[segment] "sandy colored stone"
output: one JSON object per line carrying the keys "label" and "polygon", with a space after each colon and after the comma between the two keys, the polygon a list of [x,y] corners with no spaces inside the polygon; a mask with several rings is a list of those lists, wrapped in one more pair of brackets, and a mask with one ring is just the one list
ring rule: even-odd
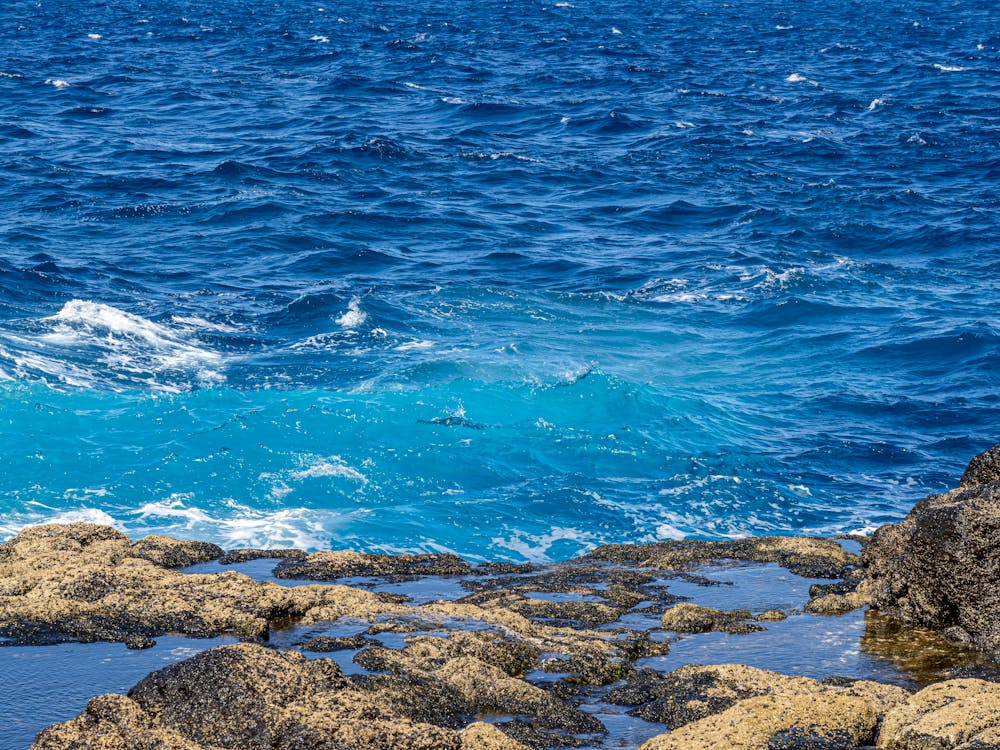
{"label": "sandy colored stone", "polygon": [[619,687],[610,692],[605,699],[609,703],[635,707],[630,713],[647,721],[662,723],[671,728],[676,728],[719,713],[748,698],[775,695],[791,696],[828,695],[856,697],[866,701],[879,716],[909,697],[909,693],[900,687],[867,681],[823,682],[810,678],[787,675],[738,664],[725,665],[687,665],[664,675],[647,668],[637,670]]}
{"label": "sandy colored stone", "polygon": [[494,726],[483,722],[474,722],[460,732],[462,750],[529,750],[526,746],[508,736]]}
{"label": "sandy colored stone", "polygon": [[932,685],[922,690],[894,708],[885,716],[876,746],[890,750],[953,750],[979,747],[997,747],[1000,739],[1000,684],[974,679],[956,679]]}
{"label": "sandy colored stone", "polygon": [[290,588],[267,582],[259,582],[233,571],[216,574],[186,574],[151,562],[150,556],[171,564],[188,562],[202,550],[196,543],[180,542],[162,537],[148,537],[135,545],[116,529],[92,524],[78,523],[32,527],[24,530],[0,548],[0,634],[25,642],[63,638],[136,642],[171,631],[201,638],[230,632],[246,639],[266,635],[273,622],[309,616],[309,621],[333,620],[346,615],[371,618],[403,609],[373,593],[344,586],[315,585]]}
{"label": "sandy colored stone", "polygon": [[662,627],[667,630],[685,633],[700,633],[712,631],[718,631],[737,634],[743,634],[764,630],[761,626],[746,622],[753,617],[748,610],[723,611],[686,602],[674,606],[664,613],[661,620]]}
{"label": "sandy colored stone", "polygon": [[50,726],[39,733],[32,746],[32,750],[209,750],[204,746],[190,741],[172,730],[162,727],[134,701],[122,695],[107,694],[96,697],[90,700],[85,711],[77,717],[67,722]]}
{"label": "sandy colored stone", "polygon": [[873,738],[878,718],[872,707],[862,698],[831,694],[809,695],[769,695],[742,700],[725,711],[686,725],[669,733],[660,735],[642,745],[641,750],[763,750],[795,744],[802,747],[852,747],[865,744]]}
{"label": "sandy colored stone", "polygon": [[843,594],[832,593],[810,599],[805,606],[804,610],[812,614],[827,615],[838,615],[847,613],[868,605],[871,601],[870,595],[866,589],[861,589]]}

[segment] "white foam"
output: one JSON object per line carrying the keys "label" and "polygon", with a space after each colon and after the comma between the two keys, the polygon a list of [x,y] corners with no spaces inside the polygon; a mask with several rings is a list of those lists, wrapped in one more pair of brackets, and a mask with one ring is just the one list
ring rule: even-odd
{"label": "white foam", "polygon": [[329,43],[329,38],[325,36],[319,35],[315,35],[310,37],[310,41],[322,43]]}
{"label": "white foam", "polygon": [[814,86],[819,85],[816,81],[809,79],[801,74],[796,72],[791,74],[784,79],[786,82],[795,83],[807,83]]}
{"label": "white foam", "polygon": [[302,469],[290,472],[289,477],[295,480],[300,481],[305,479],[331,477],[347,479],[364,484],[368,481],[366,476],[350,466],[339,456],[335,455],[314,460]]}
{"label": "white foam", "polygon": [[611,33],[615,35],[622,35],[623,33],[621,30],[616,27],[612,27]]}
{"label": "white foam", "polygon": [[876,98],[871,101],[867,108],[870,111],[876,110],[875,109],[880,106],[885,106],[887,103],[885,99],[880,98]]}
{"label": "white foam", "polygon": [[[0,346],[0,356],[12,360],[16,366],[15,376],[27,378],[47,375],[66,385],[91,387],[102,384],[119,388],[123,381],[147,385],[157,390],[178,391],[190,386],[190,376],[200,383],[216,383],[224,381],[222,356],[201,345],[190,336],[190,331],[175,329],[105,304],[82,300],[71,300],[55,315],[40,319],[46,331],[30,338],[9,332],[3,337],[17,349]],[[180,374],[187,382],[172,382],[172,377]]]}
{"label": "white foam", "polygon": [[366,321],[368,317],[367,313],[360,309],[360,297],[353,297],[348,304],[348,309],[340,316],[336,320],[337,324],[346,329],[353,329],[359,327]]}
{"label": "white foam", "polygon": [[405,351],[414,350],[429,349],[434,346],[434,342],[426,340],[414,340],[407,342],[405,342],[395,347],[395,351]]}
{"label": "white foam", "polygon": [[439,99],[444,103],[456,105],[460,105],[466,103],[464,99],[457,97],[450,97],[446,96]]}
{"label": "white foam", "polygon": [[92,40],[98,40],[102,38],[102,35],[95,33],[88,33],[87,37]]}
{"label": "white foam", "polygon": [[411,89],[418,90],[430,90],[429,88],[415,83],[409,82],[403,82],[403,86]]}
{"label": "white foam", "polygon": [[794,26],[788,25],[781,25],[779,24],[775,26],[776,31],[777,30],[791,30],[795,28]]}
{"label": "white foam", "polygon": [[46,83],[51,85],[58,90],[62,90],[67,88],[71,85],[65,80],[61,79],[46,79]]}
{"label": "white foam", "polygon": [[959,72],[967,70],[965,67],[957,66],[952,66],[940,64],[934,64],[934,68],[940,71],[945,72]]}

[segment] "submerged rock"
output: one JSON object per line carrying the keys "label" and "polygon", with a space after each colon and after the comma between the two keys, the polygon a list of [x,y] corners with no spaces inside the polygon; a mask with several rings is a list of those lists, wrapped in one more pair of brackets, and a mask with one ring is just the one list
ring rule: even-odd
{"label": "submerged rock", "polygon": [[966,471],[962,487],[941,495],[932,495],[916,505],[902,522],[880,528],[863,551],[863,562],[874,608],[906,622],[927,626],[946,632],[957,641],[967,640],[989,651],[1000,651],[1000,588],[997,584],[1000,573],[1000,481],[989,481],[994,475],[1000,450],[999,446],[975,458]]}

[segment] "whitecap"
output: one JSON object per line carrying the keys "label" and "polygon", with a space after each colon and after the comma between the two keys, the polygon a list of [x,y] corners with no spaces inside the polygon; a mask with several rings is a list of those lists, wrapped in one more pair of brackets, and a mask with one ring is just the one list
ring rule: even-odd
{"label": "whitecap", "polygon": [[965,67],[957,66],[952,66],[940,64],[937,63],[932,66],[936,69],[943,72],[961,72],[967,69]]}
{"label": "whitecap", "polygon": [[44,329],[31,337],[10,331],[0,331],[0,335],[10,346],[0,345],[0,358],[15,363],[14,376],[21,379],[54,379],[61,384],[76,387],[108,387],[120,389],[128,384],[142,384],[157,390],[174,392],[190,388],[193,381],[206,384],[222,382],[225,362],[220,354],[203,346],[192,337],[190,330],[173,328],[105,304],[76,299],[66,303],[57,314],[40,319],[38,325]]}
{"label": "whitecap", "polygon": [[89,33],[88,32],[87,37],[92,40],[98,40],[102,38],[102,34],[93,33]]}
{"label": "whitecap", "polygon": [[884,99],[880,98],[876,98],[871,101],[867,108],[870,111],[876,110],[875,109],[880,106],[885,106],[888,102]]}
{"label": "whitecap", "polygon": [[367,320],[368,314],[360,309],[360,297],[353,297],[348,304],[348,309],[343,314],[336,318],[336,323],[346,329],[353,329],[362,325]]}
{"label": "whitecap", "polygon": [[434,347],[434,342],[426,340],[411,340],[411,341],[403,343],[395,347],[395,351],[403,351],[427,349]]}
{"label": "whitecap", "polygon": [[456,105],[466,104],[465,100],[459,97],[452,97],[446,96],[439,99],[444,103]]}
{"label": "whitecap", "polygon": [[792,30],[796,27],[789,25],[781,25],[779,24],[775,26],[776,31],[777,30]]}
{"label": "whitecap", "polygon": [[321,35],[315,35],[310,37],[310,41],[322,43],[329,43],[329,38],[325,36]]}
{"label": "whitecap", "polygon": [[61,79],[46,79],[45,83],[50,84],[58,90],[62,90],[67,88],[71,85],[65,80]]}
{"label": "whitecap", "polygon": [[622,35],[623,33],[621,30],[616,27],[612,27],[611,33],[615,35]]}
{"label": "whitecap", "polygon": [[294,480],[299,481],[306,479],[330,477],[347,479],[364,484],[368,481],[366,476],[350,466],[339,456],[336,455],[304,462],[304,468],[290,472],[289,477]]}
{"label": "whitecap", "polygon": [[811,85],[818,85],[816,81],[809,79],[801,74],[796,72],[791,74],[784,79],[786,82],[795,83],[805,82]]}

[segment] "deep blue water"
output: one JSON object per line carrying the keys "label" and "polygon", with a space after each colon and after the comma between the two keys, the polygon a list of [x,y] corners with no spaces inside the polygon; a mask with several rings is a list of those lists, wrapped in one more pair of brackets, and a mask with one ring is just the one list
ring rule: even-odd
{"label": "deep blue water", "polygon": [[968,458],[1000,439],[1000,116],[1000,16],[993,0],[657,2],[339,2],[24,2],[0,5],[0,525],[0,538],[44,519],[112,521],[133,535],[153,531],[213,539],[227,546],[278,544],[382,550],[450,550],[490,558],[563,558],[603,541],[864,530],[899,517],[922,495],[952,486]]}

